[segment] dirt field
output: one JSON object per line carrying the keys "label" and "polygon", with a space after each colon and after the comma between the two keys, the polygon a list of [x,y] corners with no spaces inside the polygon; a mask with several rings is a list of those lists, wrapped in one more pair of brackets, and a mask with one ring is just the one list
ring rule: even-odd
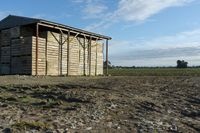
{"label": "dirt field", "polygon": [[8,133],[10,132],[23,133],[26,131],[34,133],[41,132],[55,133],[70,132],[121,132],[141,133],[149,132],[156,133],[160,132],[195,133],[200,132],[200,77],[135,77],[131,76],[115,77],[40,77],[14,76],[2,76],[0,79],[0,131]]}

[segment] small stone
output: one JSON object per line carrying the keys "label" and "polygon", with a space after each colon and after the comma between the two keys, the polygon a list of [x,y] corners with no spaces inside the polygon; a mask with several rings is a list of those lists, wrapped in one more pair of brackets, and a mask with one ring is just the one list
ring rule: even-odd
{"label": "small stone", "polygon": [[177,132],[178,130],[178,129],[176,125],[173,125],[170,127],[170,131]]}
{"label": "small stone", "polygon": [[110,128],[111,128],[113,124],[111,123],[113,122],[108,122],[108,125],[106,125]]}
{"label": "small stone", "polygon": [[45,132],[47,133],[53,133],[53,132],[49,130],[47,131]]}
{"label": "small stone", "polygon": [[86,130],[92,130],[92,127],[87,127]]}

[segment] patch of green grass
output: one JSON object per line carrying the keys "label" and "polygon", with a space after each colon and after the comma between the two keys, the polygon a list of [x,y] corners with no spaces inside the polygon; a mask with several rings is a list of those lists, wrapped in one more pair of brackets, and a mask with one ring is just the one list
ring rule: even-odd
{"label": "patch of green grass", "polygon": [[117,68],[113,68],[115,69],[109,69],[109,74],[112,76],[200,76],[200,68],[188,68],[184,69],[170,68],[136,68],[128,69],[122,68],[124,69]]}
{"label": "patch of green grass", "polygon": [[38,103],[43,101],[40,99],[34,98],[32,97],[27,95],[27,96],[20,97],[20,101],[24,103]]}
{"label": "patch of green grass", "polygon": [[11,93],[7,92],[0,92],[0,99],[8,101],[17,101],[17,99],[15,95]]}

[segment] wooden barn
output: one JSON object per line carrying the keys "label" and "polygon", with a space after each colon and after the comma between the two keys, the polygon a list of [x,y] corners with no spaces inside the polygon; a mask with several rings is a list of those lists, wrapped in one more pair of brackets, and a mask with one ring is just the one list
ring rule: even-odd
{"label": "wooden barn", "polygon": [[0,75],[13,75],[17,74],[22,75],[74,75],[88,75],[90,76],[103,75],[103,62],[104,40],[106,43],[106,60],[108,65],[108,42],[111,38],[107,36],[102,35],[86,31],[76,28],[41,19],[30,18],[10,15],[4,19],[0,23]]}

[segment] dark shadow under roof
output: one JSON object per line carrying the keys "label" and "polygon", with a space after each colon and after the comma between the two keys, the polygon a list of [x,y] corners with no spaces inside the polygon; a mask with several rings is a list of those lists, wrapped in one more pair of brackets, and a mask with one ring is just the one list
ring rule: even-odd
{"label": "dark shadow under roof", "polygon": [[87,31],[80,29],[65,25],[57,23],[42,19],[32,18],[19,16],[11,15],[10,15],[8,16],[2,20],[0,22],[0,30],[6,29],[18,26],[22,26],[32,24],[40,23],[44,23],[46,24],[55,26],[60,27],[65,29],[70,30],[81,33],[93,36],[99,37],[105,39],[111,40],[113,38],[106,36],[95,33]]}

